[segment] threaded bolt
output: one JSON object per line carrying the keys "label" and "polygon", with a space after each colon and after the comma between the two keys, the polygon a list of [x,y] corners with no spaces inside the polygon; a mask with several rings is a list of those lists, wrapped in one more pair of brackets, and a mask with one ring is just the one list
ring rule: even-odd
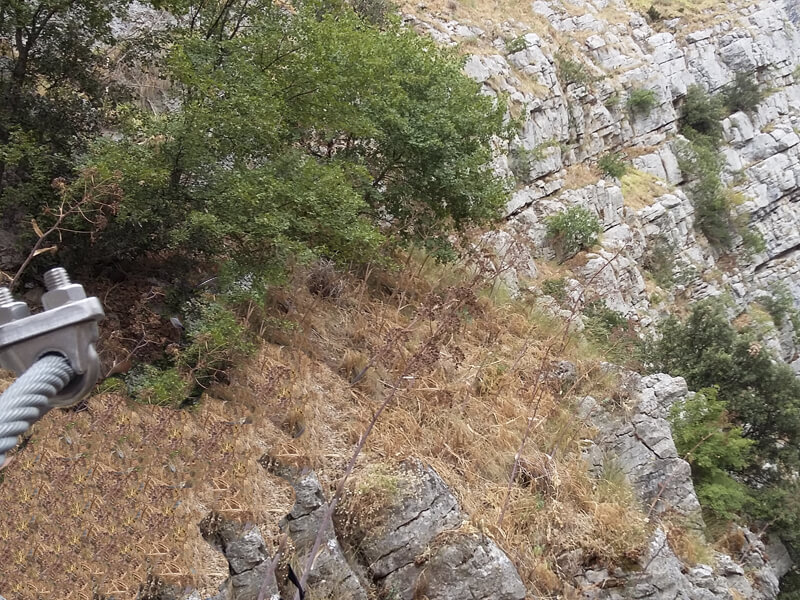
{"label": "threaded bolt", "polygon": [[48,271],[44,274],[44,281],[46,289],[50,291],[68,286],[71,282],[70,278],[66,270],[60,267],[56,267]]}
{"label": "threaded bolt", "polygon": [[27,317],[30,313],[28,306],[23,302],[15,300],[9,288],[5,287],[0,287],[0,326],[5,325],[13,321]]}
{"label": "threaded bolt", "polygon": [[0,287],[0,306],[5,306],[11,304],[15,301],[13,295],[8,287]]}

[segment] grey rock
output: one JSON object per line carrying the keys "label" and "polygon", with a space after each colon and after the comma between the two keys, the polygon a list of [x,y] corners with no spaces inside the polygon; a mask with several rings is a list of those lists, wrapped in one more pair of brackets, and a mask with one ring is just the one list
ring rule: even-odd
{"label": "grey rock", "polygon": [[586,456],[594,470],[602,470],[604,456],[612,455],[646,505],[656,514],[674,510],[684,515],[700,529],[703,525],[700,513],[700,506],[692,483],[690,466],[678,454],[673,441],[669,424],[665,417],[673,403],[686,397],[687,391],[685,380],[661,374],[634,381],[632,396],[624,407],[631,417],[622,420],[591,398],[585,398],[579,409],[581,416],[588,419],[599,431],[595,441],[601,452]]}
{"label": "grey rock", "polygon": [[526,596],[526,591],[513,565],[506,555],[488,537],[478,534],[461,534],[447,537],[446,544],[436,548],[421,566],[412,563],[390,574],[384,581],[384,589],[404,599],[415,598],[422,594],[431,600],[459,600],[467,598],[477,600],[523,600]]}
{"label": "grey rock", "polygon": [[[312,473],[297,473],[287,469],[283,474],[295,490],[295,505],[282,523],[282,528],[287,531],[295,546],[297,555],[303,563],[311,550],[318,532],[322,526],[327,505],[324,495],[316,475]],[[326,526],[322,545],[314,561],[313,566],[308,578],[308,585],[323,597],[333,597],[350,598],[354,600],[367,600],[367,594],[360,580],[348,563],[336,536],[333,526],[329,521]]]}
{"label": "grey rock", "polygon": [[459,530],[463,522],[463,516],[455,498],[435,471],[415,459],[402,462],[400,475],[402,494],[382,510],[381,524],[366,533],[359,546],[373,576],[385,592],[403,600],[411,600],[421,594],[433,600],[479,599],[518,600],[525,598],[525,588],[511,561],[491,539],[482,534],[465,533]]}
{"label": "grey rock", "polygon": [[403,465],[402,479],[410,487],[396,505],[388,507],[382,515],[382,526],[366,535],[361,544],[361,550],[369,564],[369,568],[376,578],[380,579],[402,567],[412,564],[438,534],[444,531],[458,528],[463,520],[457,501],[440,477],[430,468],[417,461],[409,461]]}

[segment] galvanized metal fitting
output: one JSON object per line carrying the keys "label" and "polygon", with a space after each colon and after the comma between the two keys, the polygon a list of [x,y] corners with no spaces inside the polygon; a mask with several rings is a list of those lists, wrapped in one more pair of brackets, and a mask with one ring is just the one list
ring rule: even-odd
{"label": "galvanized metal fitting", "polygon": [[31,315],[28,307],[24,302],[16,301],[8,288],[0,288],[0,366],[20,375],[46,354],[58,354],[66,358],[76,375],[65,388],[50,400],[51,407],[67,407],[75,404],[89,393],[99,378],[100,362],[95,347],[99,334],[98,322],[105,316],[100,301],[95,297],[87,298],[84,288],[79,284],[72,283],[64,268],[55,268],[45,274],[44,279],[47,292],[42,296],[43,312]]}

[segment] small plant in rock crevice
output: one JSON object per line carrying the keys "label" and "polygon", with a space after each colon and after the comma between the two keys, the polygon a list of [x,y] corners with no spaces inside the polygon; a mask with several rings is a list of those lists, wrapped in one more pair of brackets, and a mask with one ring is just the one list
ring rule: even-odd
{"label": "small plant in rock crevice", "polygon": [[584,207],[574,206],[565,211],[546,218],[547,234],[560,260],[565,260],[572,257],[580,251],[589,248],[595,244],[602,229],[599,221],[595,215]]}
{"label": "small plant in rock crevice", "polygon": [[733,80],[722,94],[723,101],[729,112],[733,113],[738,111],[751,112],[755,110],[760,102],[763,100],[765,95],[755,78],[748,73],[744,72],[737,72]]}
{"label": "small plant in rock crevice", "polygon": [[560,305],[564,305],[567,299],[566,280],[563,276],[559,278],[553,278],[543,281],[540,287],[542,293],[550,296],[556,300]]}
{"label": "small plant in rock crevice", "polygon": [[650,23],[655,23],[662,20],[664,16],[660,12],[655,6],[656,5],[651,5],[646,13]]}
{"label": "small plant in rock crevice", "polygon": [[629,111],[633,116],[646,116],[653,110],[658,103],[656,94],[654,90],[640,88],[631,91],[626,104]]}
{"label": "small plant in rock crevice", "polygon": [[560,76],[567,84],[588,85],[594,82],[597,78],[590,73],[586,65],[560,52],[555,55],[555,62]]}
{"label": "small plant in rock crevice", "polygon": [[601,171],[608,176],[618,179],[622,177],[626,173],[628,168],[625,162],[624,157],[621,153],[609,153],[604,155],[599,159],[598,164]]}
{"label": "small plant in rock crevice", "polygon": [[674,264],[676,249],[674,244],[667,237],[662,235],[649,243],[645,252],[642,262],[643,268],[652,276],[654,281],[661,287],[665,289],[669,289],[675,284]]}
{"label": "small plant in rock crevice", "polygon": [[506,49],[509,54],[513,54],[524,50],[528,48],[528,43],[526,39],[522,36],[514,38],[506,42]]}

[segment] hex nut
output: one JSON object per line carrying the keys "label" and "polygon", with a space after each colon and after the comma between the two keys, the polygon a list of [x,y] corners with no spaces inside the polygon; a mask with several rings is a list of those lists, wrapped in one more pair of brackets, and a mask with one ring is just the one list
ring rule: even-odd
{"label": "hex nut", "polygon": [[43,294],[42,299],[42,303],[45,309],[48,310],[87,298],[85,291],[82,285],[78,284],[72,284],[54,289]]}
{"label": "hex nut", "polygon": [[0,305],[0,326],[16,320],[24,318],[30,315],[29,307],[23,302],[14,302],[3,305]]}

